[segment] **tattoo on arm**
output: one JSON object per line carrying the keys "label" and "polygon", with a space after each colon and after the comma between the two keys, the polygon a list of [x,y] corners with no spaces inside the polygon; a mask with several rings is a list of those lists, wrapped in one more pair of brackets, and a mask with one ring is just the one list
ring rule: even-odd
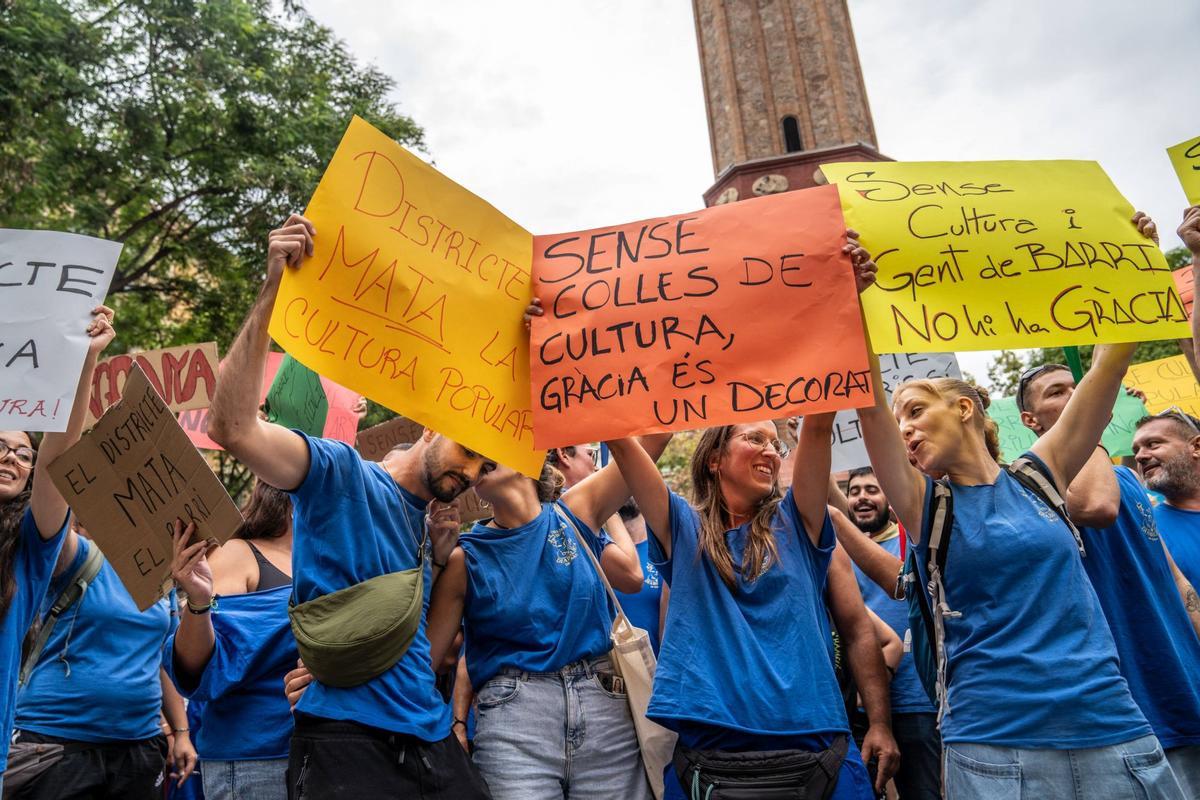
{"label": "tattoo on arm", "polygon": [[1189,613],[1195,613],[1200,612],[1200,598],[1194,588],[1189,587],[1185,593],[1185,604],[1186,608]]}

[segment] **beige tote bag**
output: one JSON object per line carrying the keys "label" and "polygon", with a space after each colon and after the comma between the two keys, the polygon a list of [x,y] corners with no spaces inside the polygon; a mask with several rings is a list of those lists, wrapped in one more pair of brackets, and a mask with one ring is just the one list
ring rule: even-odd
{"label": "beige tote bag", "polygon": [[609,657],[624,682],[631,713],[640,746],[644,767],[655,798],[661,800],[664,793],[664,770],[672,760],[677,734],[648,719],[646,714],[652,692],[656,666],[656,659],[647,631],[634,627],[626,616],[599,561],[570,517],[556,506],[557,514],[572,530],[579,545],[587,554],[604,584],[616,610],[616,615],[611,629],[612,649]]}

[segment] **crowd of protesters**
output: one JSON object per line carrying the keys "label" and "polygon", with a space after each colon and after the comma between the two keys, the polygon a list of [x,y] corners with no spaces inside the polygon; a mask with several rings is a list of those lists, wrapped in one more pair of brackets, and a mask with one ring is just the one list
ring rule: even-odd
{"label": "crowd of protesters", "polygon": [[[1098,345],[1082,380],[1061,364],[1041,365],[1022,373],[1015,397],[1023,422],[1038,438],[1013,464],[1002,464],[987,392],[953,377],[909,381],[857,413],[871,466],[851,471],[842,488],[830,475],[833,414],[810,414],[798,428],[767,421],[704,429],[690,458],[690,498],[671,492],[656,462],[672,437],[660,434],[607,442],[607,463],[591,443],[552,450],[535,480],[432,431],[370,463],[344,443],[305,435],[265,421],[258,408],[271,314],[283,271],[302,267],[317,234],[307,219],[294,215],[269,237],[266,281],[225,361],[211,409],[209,434],[257,477],[236,536],[216,550],[176,522],[170,595],[141,612],[43,469],[80,438],[96,360],[115,334],[112,310],[98,306],[87,329],[90,343],[67,430],[35,436],[0,430],[0,696],[3,798],[158,798],[169,795],[225,799],[418,797],[451,799],[720,798],[1200,798],[1200,455],[1200,421],[1175,408],[1139,421],[1128,466],[1118,466],[1099,442],[1136,345]],[[647,718],[678,736],[671,763],[649,777],[639,743],[641,714],[611,653],[617,604],[658,653]],[[874,281],[875,265],[850,230],[845,246],[860,292]],[[492,513],[464,530],[454,500],[472,488]],[[1200,262],[1200,206],[1188,209],[1178,233]],[[926,609],[932,643],[923,638],[915,609]],[[1155,240],[1154,223],[1139,214],[1132,224]]]}

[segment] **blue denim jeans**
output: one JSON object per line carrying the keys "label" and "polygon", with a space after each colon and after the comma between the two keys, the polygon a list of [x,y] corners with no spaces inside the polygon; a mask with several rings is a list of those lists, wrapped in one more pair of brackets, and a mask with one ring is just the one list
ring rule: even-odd
{"label": "blue denim jeans", "polygon": [[288,762],[287,757],[281,759],[225,761],[204,759],[201,770],[205,800],[287,800],[287,784],[285,775]]}
{"label": "blue denim jeans", "polygon": [[1030,798],[1053,798],[1059,800],[1184,800],[1185,796],[1156,737],[1151,735],[1107,747],[1072,750],[1026,749],[979,744],[955,743],[945,745],[947,800],[1026,800]]}
{"label": "blue denim jeans", "polygon": [[941,771],[942,749],[935,713],[893,713],[892,718],[892,731],[901,755],[900,765],[894,779],[899,795],[904,800],[941,800]]}
{"label": "blue denim jeans", "polygon": [[477,723],[473,757],[495,800],[649,800],[652,796],[642,763],[639,746],[625,693],[611,691],[612,669],[607,657],[590,662],[578,662],[553,673],[529,673],[507,669],[487,682],[476,692]]}
{"label": "blue denim jeans", "polygon": [[1184,793],[1185,797],[1192,798],[1200,798],[1200,744],[1170,748],[1165,751],[1167,758]]}

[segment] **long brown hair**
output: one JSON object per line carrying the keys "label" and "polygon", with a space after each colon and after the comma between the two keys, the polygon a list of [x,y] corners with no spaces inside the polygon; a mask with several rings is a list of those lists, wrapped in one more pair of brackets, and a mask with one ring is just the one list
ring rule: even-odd
{"label": "long brown hair", "polygon": [[[33,469],[27,477],[25,486],[21,492],[6,502],[0,502],[0,620],[4,620],[15,592],[15,564],[21,540],[20,533],[20,523],[29,506],[33,482]],[[38,443],[33,436],[26,434],[30,441],[30,445],[37,453]]]}
{"label": "long brown hair", "polygon": [[729,589],[737,588],[736,573],[740,572],[747,581],[754,581],[778,559],[778,551],[772,524],[782,493],[777,482],[760,503],[750,522],[749,532],[741,564],[735,565],[725,537],[731,518],[721,493],[719,476],[715,470],[710,469],[709,462],[715,454],[719,458],[726,449],[735,426],[728,425],[706,429],[702,435],[691,460],[692,503],[700,517],[699,549],[712,563]]}
{"label": "long brown hair", "polygon": [[241,509],[244,520],[232,537],[247,540],[274,539],[287,534],[291,523],[292,507],[290,498],[287,493],[258,480],[247,503]]}
{"label": "long brown hair", "polygon": [[912,380],[902,383],[893,394],[893,409],[897,399],[904,390],[916,389],[939,397],[948,404],[953,404],[958,398],[967,398],[972,402],[975,411],[973,425],[982,435],[989,455],[999,463],[1001,456],[998,424],[986,413],[990,403],[990,395],[987,390],[970,383],[951,377]]}

